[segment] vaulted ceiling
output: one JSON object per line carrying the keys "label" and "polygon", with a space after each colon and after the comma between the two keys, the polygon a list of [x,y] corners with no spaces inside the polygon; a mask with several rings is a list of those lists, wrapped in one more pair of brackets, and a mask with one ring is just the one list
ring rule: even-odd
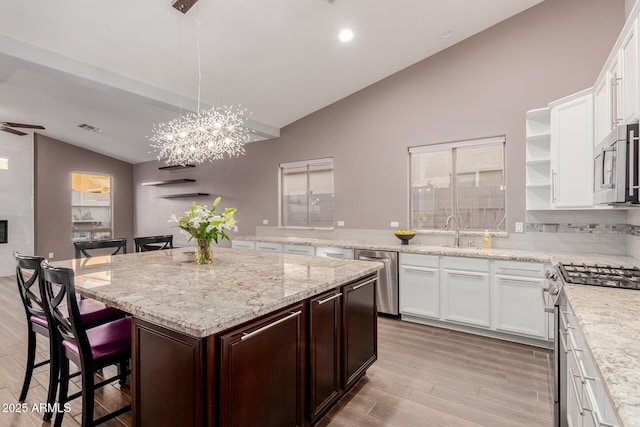
{"label": "vaulted ceiling", "polygon": [[[133,163],[155,159],[146,141],[153,123],[172,119],[183,109],[195,109],[198,92],[198,40],[200,46],[202,104],[240,104],[252,111],[250,124],[258,140],[278,136],[280,128],[467,38],[542,1],[536,0],[340,0],[330,3],[326,0],[200,0],[185,16],[171,7],[171,2],[154,0],[62,1],[22,0],[4,3],[0,21],[0,121],[36,123],[47,127],[43,134]],[[353,40],[344,44],[338,38],[339,32],[347,27],[354,32]],[[103,130],[99,133],[88,132],[78,127],[83,122]]]}

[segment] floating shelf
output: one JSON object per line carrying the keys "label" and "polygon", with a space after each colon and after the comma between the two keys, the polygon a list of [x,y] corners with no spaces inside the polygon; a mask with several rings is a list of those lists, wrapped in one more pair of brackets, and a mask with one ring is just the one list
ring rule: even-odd
{"label": "floating shelf", "polygon": [[160,167],[157,169],[162,170],[167,170],[169,171],[174,170],[191,168],[195,168],[195,165],[188,164],[186,165],[172,165]]}
{"label": "floating shelf", "polygon": [[195,182],[196,180],[195,179],[191,179],[185,178],[186,179],[182,179],[166,180],[149,182],[145,182],[140,185],[144,186],[158,186],[175,184],[182,183]]}
{"label": "floating shelf", "polygon": [[197,193],[191,193],[173,194],[169,195],[159,196],[161,198],[169,199],[176,198],[197,197],[209,196],[211,194],[207,193],[203,193],[199,192]]}

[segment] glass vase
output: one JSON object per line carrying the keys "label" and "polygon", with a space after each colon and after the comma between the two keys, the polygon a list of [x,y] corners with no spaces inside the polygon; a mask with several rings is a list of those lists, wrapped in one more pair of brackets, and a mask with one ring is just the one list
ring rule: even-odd
{"label": "glass vase", "polygon": [[196,254],[196,262],[201,265],[210,264],[212,263],[212,258],[213,252],[211,246],[212,239],[206,238],[196,239],[197,243]]}

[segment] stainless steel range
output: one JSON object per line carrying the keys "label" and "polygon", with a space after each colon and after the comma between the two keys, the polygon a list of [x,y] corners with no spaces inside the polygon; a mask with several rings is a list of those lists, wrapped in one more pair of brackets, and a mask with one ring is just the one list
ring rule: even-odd
{"label": "stainless steel range", "polygon": [[625,267],[613,267],[609,266],[565,264],[559,263],[558,268],[564,283],[610,287],[640,290],[640,268],[635,267],[631,268]]}
{"label": "stainless steel range", "polygon": [[[555,336],[554,351],[554,415],[556,427],[567,427],[567,396],[569,385],[567,381],[567,359],[569,350],[567,342],[571,333],[567,328],[571,328],[566,320],[567,308],[567,300],[563,288],[564,284],[607,287],[623,289],[640,290],[640,269],[636,267],[617,267],[597,265],[560,263],[555,266],[558,274],[549,271],[546,275],[548,282],[547,289],[550,295],[555,296],[554,303]],[[606,426],[613,425],[602,422],[595,425]]]}

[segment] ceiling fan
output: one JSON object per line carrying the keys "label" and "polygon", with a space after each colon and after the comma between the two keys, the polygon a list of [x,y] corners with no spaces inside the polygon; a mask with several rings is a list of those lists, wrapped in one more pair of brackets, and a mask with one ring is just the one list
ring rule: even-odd
{"label": "ceiling fan", "polygon": [[45,127],[38,125],[25,124],[12,122],[0,122],[0,131],[2,131],[21,136],[29,134],[13,128],[33,129],[44,130]]}

